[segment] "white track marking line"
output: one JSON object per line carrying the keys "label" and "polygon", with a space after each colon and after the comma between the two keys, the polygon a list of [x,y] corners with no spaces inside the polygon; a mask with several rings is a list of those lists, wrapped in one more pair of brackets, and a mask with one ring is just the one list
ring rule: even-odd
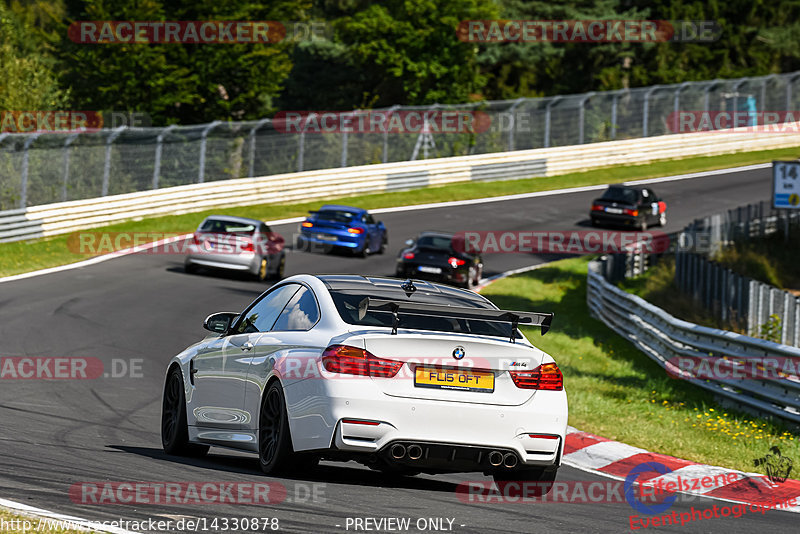
{"label": "white track marking line", "polygon": [[594,469],[599,469],[622,459],[638,454],[646,453],[649,451],[627,445],[623,443],[612,441],[600,442],[580,449],[574,452],[564,455],[562,459],[574,462],[579,462],[584,465]]}

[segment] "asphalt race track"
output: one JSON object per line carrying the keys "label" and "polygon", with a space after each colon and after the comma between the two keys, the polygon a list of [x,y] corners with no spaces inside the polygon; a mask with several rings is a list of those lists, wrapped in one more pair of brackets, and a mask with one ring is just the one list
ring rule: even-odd
{"label": "asphalt race track", "polygon": [[[266,286],[231,275],[184,275],[180,256],[136,254],[86,267],[0,284],[0,356],[94,357],[103,361],[106,374],[124,374],[88,380],[3,380],[0,384],[0,497],[96,521],[197,518],[279,518],[281,532],[355,532],[347,518],[410,518],[413,533],[419,518],[450,518],[453,532],[628,532],[630,515],[636,512],[626,503],[583,504],[555,503],[465,503],[454,492],[461,481],[490,479],[479,474],[427,476],[393,480],[355,464],[324,463],[311,475],[295,478],[267,478],[260,473],[256,457],[214,447],[204,460],[167,457],[161,450],[159,426],[165,364],[171,356],[203,337],[202,319],[211,312],[240,310]],[[364,259],[296,252],[287,255],[287,273],[353,273],[393,275],[395,257],[403,242],[423,230],[586,230],[589,204],[598,192],[581,192],[519,200],[378,215],[389,226],[389,252]],[[287,500],[274,506],[83,504],[70,499],[70,487],[78,482],[184,482],[276,482],[286,487]],[[668,232],[682,228],[691,218],[767,198],[771,192],[769,168],[651,185],[668,202]],[[792,532],[797,525],[796,514],[773,512],[710,520],[657,530],[680,532]],[[487,255],[485,276],[541,262],[547,258],[524,254]],[[564,466],[559,472],[559,481],[604,481],[608,479]],[[672,505],[677,513],[724,503],[700,498]],[[275,228],[288,238],[296,231],[296,223]]]}

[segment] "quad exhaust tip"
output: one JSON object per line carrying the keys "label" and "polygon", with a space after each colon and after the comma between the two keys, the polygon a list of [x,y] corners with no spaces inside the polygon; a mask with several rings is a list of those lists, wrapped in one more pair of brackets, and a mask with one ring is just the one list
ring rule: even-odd
{"label": "quad exhaust tip", "polygon": [[421,458],[423,454],[422,448],[418,445],[414,444],[409,446],[407,450],[409,458],[413,460],[417,460]]}
{"label": "quad exhaust tip", "polygon": [[493,451],[489,454],[488,459],[490,464],[495,467],[500,466],[503,462],[504,458],[502,453],[498,451]]}
{"label": "quad exhaust tip", "polygon": [[512,468],[516,466],[518,462],[517,456],[512,453],[506,453],[503,458],[503,465],[507,468]]}
{"label": "quad exhaust tip", "polygon": [[406,454],[406,447],[401,444],[396,444],[391,447],[391,454],[393,458],[398,460],[403,458]]}

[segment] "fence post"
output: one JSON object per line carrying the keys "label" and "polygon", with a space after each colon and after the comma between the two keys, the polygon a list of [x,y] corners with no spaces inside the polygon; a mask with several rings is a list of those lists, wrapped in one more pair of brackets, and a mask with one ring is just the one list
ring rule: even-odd
{"label": "fence post", "polygon": [[200,155],[198,175],[198,183],[204,183],[206,158],[207,140],[208,135],[211,130],[221,123],[221,121],[214,121],[208,124],[201,134],[201,140]]}
{"label": "fence post", "polygon": [[67,189],[69,178],[70,154],[70,145],[77,139],[79,135],[77,132],[67,137],[63,146],[63,168],[62,191],[62,201],[67,201]]}
{"label": "fence post", "polygon": [[610,139],[614,140],[616,136],[617,122],[618,101],[620,92],[614,92],[612,99],[611,117],[610,134]]}
{"label": "fence post", "polygon": [[793,346],[797,347],[800,346],[800,298],[795,298],[794,319]]}
{"label": "fence post", "polygon": [[580,101],[579,108],[579,140],[578,144],[584,144],[585,128],[585,105],[588,100],[596,93],[590,92],[586,93]]}
{"label": "fence post", "polygon": [[525,98],[518,98],[514,103],[508,111],[510,117],[509,126],[508,140],[508,144],[507,151],[514,151],[515,140],[514,136],[515,124],[515,116],[514,112],[515,108],[526,100]]}
{"label": "fence post", "polygon": [[[382,159],[383,163],[388,163],[388,127],[385,126],[385,129],[383,135],[383,155]],[[386,119],[383,124],[386,125],[389,123],[389,119],[396,109],[400,108],[399,104],[388,108],[386,115]]]}
{"label": "fence post", "polygon": [[546,106],[545,111],[545,116],[544,139],[543,145],[545,149],[546,148],[550,147],[551,115],[551,109],[553,105],[563,98],[560,96],[552,97]]}
{"label": "fence post", "polygon": [[689,86],[691,82],[682,82],[675,91],[674,95],[673,110],[673,133],[679,133],[680,126],[679,122],[680,94],[685,88]]}
{"label": "fence post", "polygon": [[649,106],[649,99],[651,94],[661,86],[655,85],[648,90],[645,94],[644,98],[643,111],[643,124],[642,122],[643,132],[642,137],[648,137]]}
{"label": "fence post", "polygon": [[111,150],[113,142],[126,128],[126,126],[121,126],[111,131],[105,143],[105,152],[104,169],[101,190],[101,196],[107,196],[109,189],[110,172],[111,162]]}
{"label": "fence post", "polygon": [[255,162],[256,140],[256,134],[257,130],[261,128],[266,123],[270,122],[270,119],[262,119],[250,130],[249,135],[249,145],[250,151],[249,158],[248,177],[255,177]]}
{"label": "fence post", "polygon": [[32,143],[42,134],[38,133],[34,133],[27,136],[23,146],[23,156],[21,174],[20,209],[25,209],[27,205],[28,176],[29,172],[29,150]]}
{"label": "fence post", "polygon": [[790,293],[786,291],[783,291],[783,297],[781,319],[781,344],[786,345],[789,326],[788,324],[789,320],[789,299]]}
{"label": "fence post", "polygon": [[156,143],[153,178],[152,181],[152,189],[155,190],[159,188],[160,170],[162,156],[163,140],[167,134],[177,126],[173,124],[164,129],[157,137]]}
{"label": "fence post", "polygon": [[[348,133],[347,129],[343,129],[342,134],[342,147],[341,154],[340,167],[347,167],[348,155]],[[354,111],[345,115],[349,116],[351,119],[360,110],[354,110]]]}

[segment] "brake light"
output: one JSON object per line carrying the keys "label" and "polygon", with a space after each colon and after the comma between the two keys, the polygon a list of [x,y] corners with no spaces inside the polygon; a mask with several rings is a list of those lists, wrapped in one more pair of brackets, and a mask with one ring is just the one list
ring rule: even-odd
{"label": "brake light", "polygon": [[563,377],[561,372],[556,363],[545,363],[530,371],[510,371],[511,378],[517,387],[523,389],[530,389],[559,391],[563,389]]}
{"label": "brake light", "polygon": [[527,435],[531,438],[538,439],[552,439],[556,440],[560,437],[556,435],[542,434],[529,434]]}
{"label": "brake light", "polygon": [[349,424],[356,424],[370,426],[377,426],[381,423],[377,421],[372,421],[355,419],[342,419],[342,423]]}
{"label": "brake light", "polygon": [[201,245],[202,243],[201,235],[199,233],[195,233],[193,236],[193,243],[196,245]]}
{"label": "brake light", "polygon": [[452,266],[450,267],[456,268],[465,264],[466,262],[465,260],[453,257],[448,258],[448,263]]}
{"label": "brake light", "polygon": [[252,242],[245,242],[241,248],[241,251],[246,252],[253,252],[254,250],[254,243]]}
{"label": "brake light", "polygon": [[638,210],[634,209],[625,209],[624,212],[627,216],[628,215],[635,217],[638,216],[639,212]]}
{"label": "brake light", "polygon": [[591,208],[591,211],[604,211],[604,206],[593,204]]}
{"label": "brake light", "polygon": [[313,227],[313,223],[306,221],[305,221],[301,223],[301,225],[302,227],[309,228]]}
{"label": "brake light", "polygon": [[364,349],[343,345],[332,345],[325,349],[322,355],[323,365],[327,371],[336,373],[389,378],[394,377],[403,365],[403,362],[378,358]]}
{"label": "brake light", "polygon": [[360,234],[364,233],[364,229],[362,228],[348,228],[348,230],[347,231],[352,234]]}
{"label": "brake light", "polygon": [[408,252],[410,253],[405,253],[403,256],[404,259],[413,259],[415,256],[416,255],[412,252]]}

